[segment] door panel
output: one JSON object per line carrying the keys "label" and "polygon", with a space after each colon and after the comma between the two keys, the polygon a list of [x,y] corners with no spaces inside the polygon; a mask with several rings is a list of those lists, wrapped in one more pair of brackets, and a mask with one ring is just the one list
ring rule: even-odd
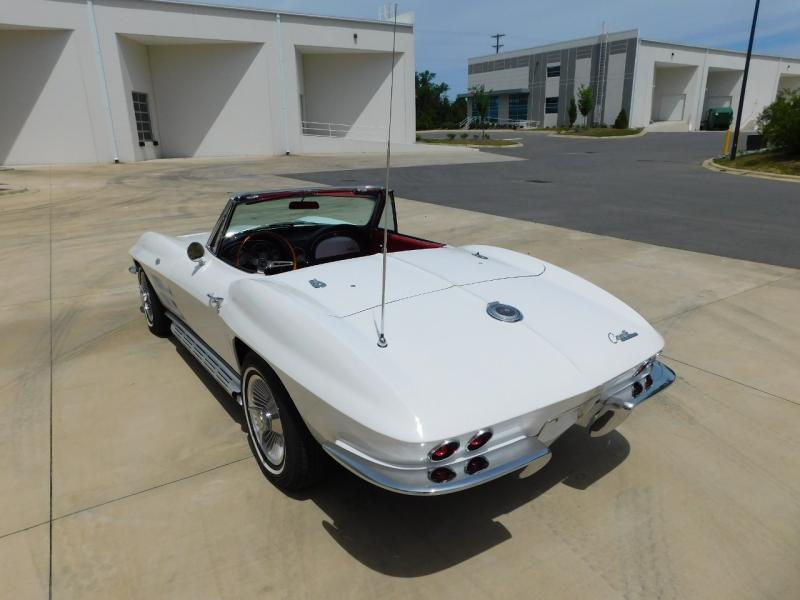
{"label": "door panel", "polygon": [[[168,290],[170,301],[177,310],[173,310],[207,345],[232,367],[237,365],[232,340],[234,336],[225,323],[223,318],[226,307],[227,293],[230,285],[240,273],[213,256],[207,249],[202,261],[193,262],[183,253],[162,261],[160,267],[160,285]],[[218,310],[209,295],[216,297],[221,299]],[[162,296],[161,289],[158,297]]]}
{"label": "door panel", "polygon": [[[202,265],[187,260],[186,271],[183,278],[184,284],[177,293],[176,301],[181,309],[187,324],[224,360],[233,368],[237,365],[232,340],[234,336],[223,320],[230,281],[229,267],[207,252]],[[215,305],[212,296],[221,300],[218,309]]]}

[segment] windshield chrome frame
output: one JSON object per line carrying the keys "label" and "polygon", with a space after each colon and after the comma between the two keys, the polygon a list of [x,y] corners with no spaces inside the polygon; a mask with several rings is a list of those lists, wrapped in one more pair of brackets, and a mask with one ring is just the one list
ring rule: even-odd
{"label": "windshield chrome frame", "polygon": [[[216,257],[230,224],[235,208],[240,204],[267,202],[278,199],[290,197],[336,196],[337,193],[346,192],[362,196],[375,195],[376,199],[375,207],[369,221],[363,226],[378,230],[385,206],[387,194],[385,188],[374,186],[362,186],[354,188],[326,188],[292,189],[268,192],[237,194],[229,199],[209,236],[206,246],[213,255]],[[397,217],[393,191],[390,190],[388,195],[391,201],[393,222],[393,231],[397,233]]]}

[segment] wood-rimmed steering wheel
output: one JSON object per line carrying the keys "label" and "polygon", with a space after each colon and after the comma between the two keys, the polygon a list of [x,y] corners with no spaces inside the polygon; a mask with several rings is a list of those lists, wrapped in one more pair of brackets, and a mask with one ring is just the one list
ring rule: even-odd
{"label": "wood-rimmed steering wheel", "polygon": [[276,241],[278,248],[282,246],[285,251],[286,260],[263,260],[263,267],[264,271],[280,268],[286,268],[291,267],[291,270],[297,270],[297,261],[296,254],[292,245],[286,238],[276,233],[268,231],[261,231],[247,235],[239,245],[236,255],[235,266],[240,267],[242,251],[248,243]]}

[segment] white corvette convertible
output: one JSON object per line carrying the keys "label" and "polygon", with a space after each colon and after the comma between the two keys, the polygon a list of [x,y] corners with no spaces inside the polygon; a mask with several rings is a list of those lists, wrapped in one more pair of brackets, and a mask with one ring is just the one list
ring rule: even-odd
{"label": "white corvette convertible", "polygon": [[[639,314],[617,299],[583,279],[533,257],[491,246],[454,247],[398,233],[392,195],[377,187],[290,190],[236,195],[229,200],[211,232],[175,237],[150,232],[142,235],[131,251],[141,294],[141,309],[153,334],[164,336],[171,332],[243,407],[252,449],[265,474],[279,487],[295,490],[315,482],[328,455],[370,483],[401,493],[429,495],[459,491],[523,469],[530,474],[548,463],[551,444],[572,425],[584,426],[596,437],[615,429],[638,405],[672,383],[675,374],[658,360],[664,340]],[[385,343],[380,339],[384,232],[386,236]]]}

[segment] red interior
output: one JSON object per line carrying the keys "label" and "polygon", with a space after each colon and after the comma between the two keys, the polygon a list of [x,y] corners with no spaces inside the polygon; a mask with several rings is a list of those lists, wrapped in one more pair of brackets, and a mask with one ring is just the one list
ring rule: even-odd
{"label": "red interior", "polygon": [[[407,250],[438,248],[445,246],[444,244],[436,242],[401,234],[389,231],[387,238],[388,253]],[[383,242],[383,231],[378,228],[373,234],[371,251],[376,253],[381,251],[381,247]]]}

